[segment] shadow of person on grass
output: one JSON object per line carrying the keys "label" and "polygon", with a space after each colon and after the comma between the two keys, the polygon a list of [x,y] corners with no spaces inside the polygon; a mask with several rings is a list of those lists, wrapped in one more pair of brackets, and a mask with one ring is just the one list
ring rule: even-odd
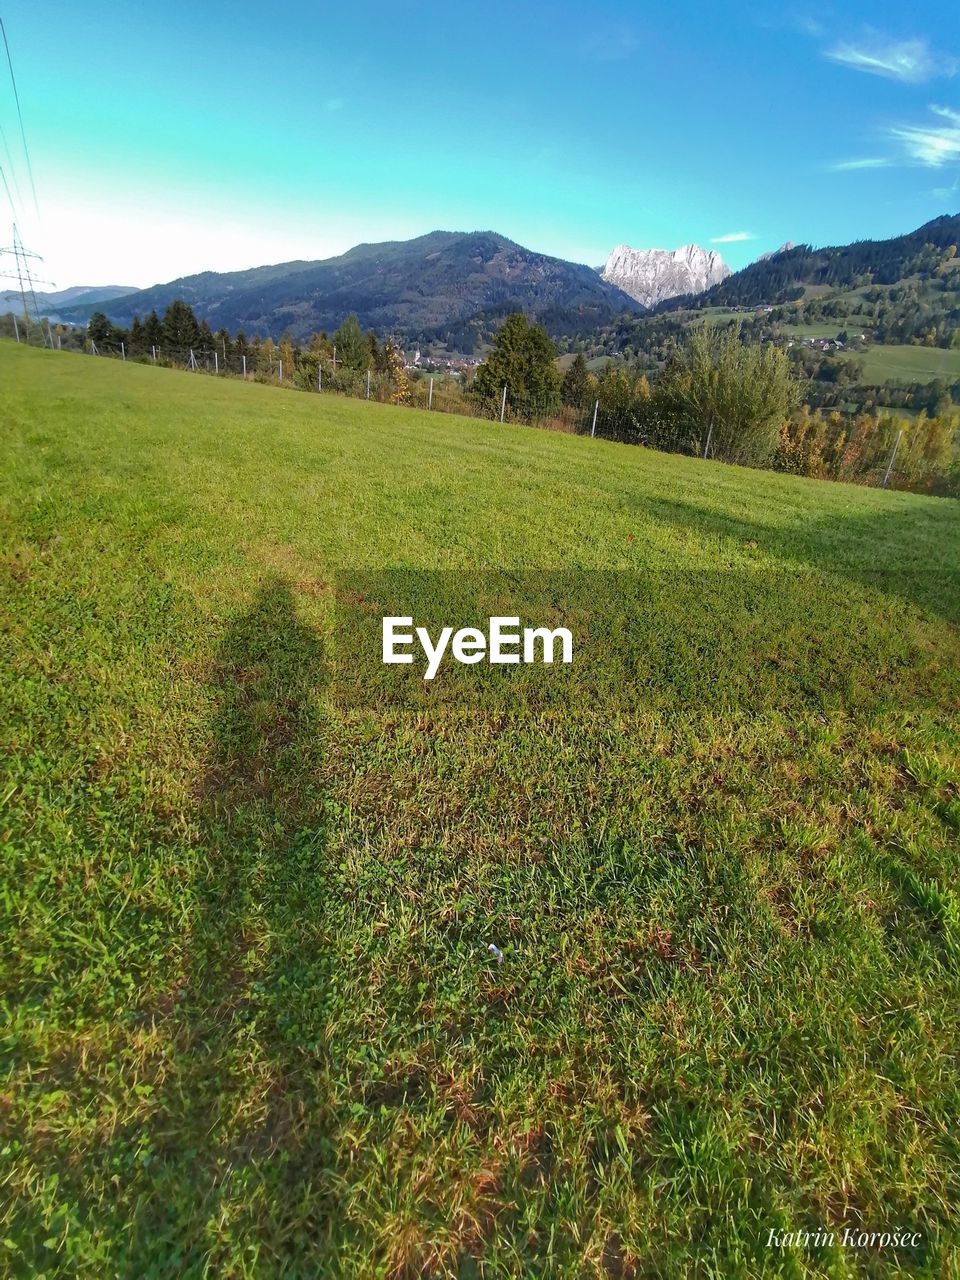
{"label": "shadow of person on grass", "polygon": [[328,894],[325,873],[324,725],[317,695],[324,676],[324,651],[317,633],[298,620],[290,586],[277,577],[262,583],[249,609],[229,624],[215,660],[213,677],[218,705],[213,718],[211,753],[198,792],[199,829],[194,890],[182,982],[169,1019],[174,1031],[174,1058],[156,1111],[149,1198],[130,1244],[139,1259],[176,1259],[183,1272],[220,1271],[237,1263],[220,1256],[216,1221],[231,1218],[257,1237],[258,1257],[278,1275],[296,1254],[296,1231],[284,1230],[289,1212],[303,1232],[305,1200],[310,1206],[312,1249],[320,1248],[336,1224],[330,1174],[336,1162],[328,1060],[320,1042],[334,974],[325,940]]}

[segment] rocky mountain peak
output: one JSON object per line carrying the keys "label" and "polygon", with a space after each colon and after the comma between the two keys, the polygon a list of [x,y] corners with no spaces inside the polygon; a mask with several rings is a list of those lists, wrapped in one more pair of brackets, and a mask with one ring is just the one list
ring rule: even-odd
{"label": "rocky mountain peak", "polygon": [[788,252],[796,247],[793,241],[786,241],[778,249],[761,254],[757,259],[758,262],[767,261],[784,253]]}
{"label": "rocky mountain peak", "polygon": [[674,250],[656,249],[639,250],[622,243],[613,250],[601,272],[602,278],[615,285],[645,307],[653,307],[664,300],[680,295],[701,293],[732,274],[719,253],[694,244],[684,245]]}

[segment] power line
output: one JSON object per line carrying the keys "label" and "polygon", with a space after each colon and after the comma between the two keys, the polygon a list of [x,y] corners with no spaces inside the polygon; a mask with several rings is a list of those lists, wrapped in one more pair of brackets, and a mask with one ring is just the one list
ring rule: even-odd
{"label": "power line", "polygon": [[17,217],[17,211],[3,167],[0,165],[0,178],[2,178],[3,185],[7,195],[14,217]]}
{"label": "power line", "polygon": [[[11,176],[18,201],[22,208],[22,196],[19,188],[19,184],[6,134],[1,121],[0,123],[0,137],[7,163],[7,169]],[[19,215],[6,178],[1,165],[0,172],[3,176],[3,183],[8,195],[13,213],[15,218]]]}
{"label": "power line", "polygon": [[40,218],[39,205],[34,181],[31,161],[26,137],[21,108],[14,72],[11,53],[3,20],[0,17],[0,34],[2,34],[14,96],[22,141],[34,204],[38,219]]}
{"label": "power line", "polygon": [[29,260],[43,261],[40,255],[24,248],[16,224],[13,225],[13,244],[11,248],[0,250],[0,255],[8,254],[13,256],[15,261],[15,273],[0,273],[0,277],[16,280],[19,285],[24,317],[29,324],[29,310],[27,300],[28,294],[33,304],[33,315],[42,333],[42,321],[34,284],[41,283],[52,284],[52,282],[39,280],[32,275]]}

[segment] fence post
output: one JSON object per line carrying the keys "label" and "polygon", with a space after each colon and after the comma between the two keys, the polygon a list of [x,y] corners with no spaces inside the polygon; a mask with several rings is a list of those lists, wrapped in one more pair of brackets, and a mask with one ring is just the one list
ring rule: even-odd
{"label": "fence post", "polygon": [[884,490],[886,488],[896,456],[901,438],[903,434],[903,429],[899,429],[892,451],[881,486]]}
{"label": "fence post", "polygon": [[335,376],[336,370],[336,346],[334,343],[332,356],[333,372]]}
{"label": "fence post", "polygon": [[125,361],[125,345],[123,341],[119,344],[121,345],[121,357],[122,361]]}
{"label": "fence post", "polygon": [[100,354],[97,348],[95,341],[91,339],[91,345],[93,354],[97,356]]}
{"label": "fence post", "polygon": [[318,392],[322,392],[322,365],[318,356]]}
{"label": "fence post", "polygon": [[58,332],[57,339],[57,347],[58,351],[62,350],[62,345],[61,336]]}
{"label": "fence post", "polygon": [[431,377],[429,382],[428,403],[428,409],[432,409],[433,386],[434,382],[433,377]]}
{"label": "fence post", "polygon": [[595,402],[592,421],[591,438],[595,438],[597,420],[599,404],[598,398]]}
{"label": "fence post", "polygon": [[707,461],[709,447],[712,435],[712,420],[708,427],[708,430],[704,446],[703,455],[703,459]]}
{"label": "fence post", "polygon": [[13,316],[15,331],[16,340],[19,345],[20,342],[19,327],[17,321],[15,313]]}
{"label": "fence post", "polygon": [[214,350],[215,364],[215,374],[219,374],[219,364],[218,353]]}
{"label": "fence post", "polygon": [[368,368],[366,376],[366,393],[365,398],[369,401],[370,395],[371,372]]}
{"label": "fence post", "polygon": [[507,391],[507,386],[505,383],[503,387],[501,406],[500,423],[504,422]]}
{"label": "fence post", "polygon": [[245,380],[247,375],[246,360],[246,356],[244,353],[242,356],[242,375]]}
{"label": "fence post", "polygon": [[278,380],[280,384],[282,384],[283,378],[283,374],[282,359],[278,361]]}

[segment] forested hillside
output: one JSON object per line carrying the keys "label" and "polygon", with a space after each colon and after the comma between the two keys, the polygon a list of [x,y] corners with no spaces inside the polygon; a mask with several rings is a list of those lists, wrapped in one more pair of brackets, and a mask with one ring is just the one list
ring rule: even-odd
{"label": "forested hillside", "polygon": [[[190,304],[199,319],[208,321],[212,328],[243,329],[251,336],[303,339],[315,332],[334,330],[348,314],[355,313],[363,326],[413,342],[440,344],[468,354],[493,333],[506,315],[519,309],[544,324],[554,338],[591,332],[621,313],[639,310],[635,302],[588,267],[535,253],[493,232],[460,233],[437,231],[409,241],[359,245],[340,257],[316,262],[294,262],[223,274],[205,272],[131,294],[104,307],[112,321],[123,326],[180,298]],[[72,314],[78,322],[89,319],[90,307]]]}
{"label": "forested hillside", "polygon": [[798,245],[751,264],[713,287],[694,301],[688,297],[667,300],[659,309],[670,310],[692,306],[753,306],[786,302],[802,298],[806,286],[828,286],[837,290],[868,285],[891,285],[904,278],[937,268],[940,253],[960,243],[960,214],[942,216],[905,235],[886,240],[862,240],[845,246],[816,248],[806,245]]}

